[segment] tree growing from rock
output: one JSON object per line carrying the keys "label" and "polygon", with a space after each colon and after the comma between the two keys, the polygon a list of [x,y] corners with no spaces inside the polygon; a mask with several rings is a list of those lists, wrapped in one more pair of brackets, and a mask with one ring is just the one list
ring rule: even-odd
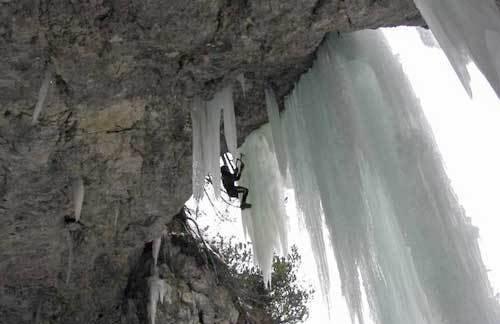
{"label": "tree growing from rock", "polygon": [[263,309],[272,320],[272,323],[281,324],[294,324],[303,322],[308,316],[308,302],[314,292],[312,288],[299,281],[297,274],[301,259],[296,246],[292,246],[290,252],[286,257],[274,256],[272,278],[272,286],[266,290],[261,271],[254,265],[251,244],[241,243],[234,243],[234,239],[225,239],[220,235],[210,244],[219,254],[228,268],[228,276],[232,286],[240,297],[243,305],[252,308]]}

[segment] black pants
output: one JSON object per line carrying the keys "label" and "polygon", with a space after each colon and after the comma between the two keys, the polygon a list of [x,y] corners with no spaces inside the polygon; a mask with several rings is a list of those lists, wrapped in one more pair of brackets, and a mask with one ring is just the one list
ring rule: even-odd
{"label": "black pants", "polygon": [[239,186],[237,186],[236,189],[238,193],[242,193],[243,194],[240,206],[246,204],[246,201],[249,191],[247,188]]}
{"label": "black pants", "polygon": [[240,206],[246,204],[246,201],[249,191],[247,188],[239,186],[234,186],[236,187],[231,188],[231,190],[227,190],[229,196],[233,198],[239,198],[239,194],[242,193],[243,195],[242,197]]}

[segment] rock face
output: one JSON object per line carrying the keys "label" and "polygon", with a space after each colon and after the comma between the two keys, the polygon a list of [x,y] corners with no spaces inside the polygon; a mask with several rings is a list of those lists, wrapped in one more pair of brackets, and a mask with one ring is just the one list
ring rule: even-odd
{"label": "rock face", "polygon": [[[190,100],[195,94],[207,99],[217,90],[233,82],[242,73],[250,90],[245,97],[236,85],[235,101],[240,143],[250,131],[266,121],[263,94],[264,84],[270,83],[280,97],[287,93],[300,74],[309,66],[314,52],[326,32],[352,30],[402,24],[422,24],[421,19],[411,0],[258,0],[254,1],[116,0],[0,0],[0,324],[36,323],[146,323],[143,309],[138,304],[144,285],[134,293],[127,289],[133,277],[141,272],[144,244],[159,235],[189,197],[191,190],[191,149]],[[224,294],[206,294],[190,287],[188,279],[181,295],[192,301],[190,310],[211,306],[216,314],[227,316],[215,323],[233,323],[232,309],[220,311],[213,305],[229,303]],[[72,181],[83,178],[85,193],[80,223],[68,223],[74,213]],[[47,68],[53,70],[45,106],[36,125],[32,125],[32,117]],[[157,323],[210,323],[198,317],[171,317],[161,314]]]}

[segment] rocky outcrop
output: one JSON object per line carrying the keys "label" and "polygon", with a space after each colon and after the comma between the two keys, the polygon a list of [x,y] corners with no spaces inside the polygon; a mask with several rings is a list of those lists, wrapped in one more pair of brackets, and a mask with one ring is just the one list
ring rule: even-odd
{"label": "rocky outcrop", "polygon": [[[175,324],[186,324],[197,323],[212,324],[249,323],[248,309],[240,304],[240,299],[229,284],[223,281],[223,274],[228,272],[215,254],[205,248],[202,242],[196,240],[189,232],[182,218],[177,217],[167,228],[163,237],[158,260],[159,277],[166,283],[166,294],[164,302],[159,304],[156,316],[156,323]],[[151,244],[146,244],[141,255],[130,273],[124,295],[121,312],[116,312],[111,308],[106,314],[120,315],[124,323],[144,323],[149,321],[151,315],[148,311],[147,304],[149,300],[149,284],[153,263]],[[109,323],[113,320],[109,317],[101,323]]]}
{"label": "rocky outcrop", "polygon": [[[266,121],[263,96],[263,84],[270,83],[280,97],[288,92],[299,75],[309,66],[315,49],[327,31],[345,31],[391,25],[421,23],[420,17],[411,0],[292,0],[225,1],[95,0],[0,0],[0,322],[8,324],[37,323],[143,323],[145,318],[136,302],[129,302],[125,311],[123,304],[130,278],[141,271],[144,244],[159,235],[189,197],[191,190],[191,131],[189,101],[195,94],[209,99],[215,90],[234,82],[239,142],[251,131]],[[85,194],[80,224],[68,223],[74,212],[72,181],[79,178],[83,179]],[[46,101],[37,124],[32,125],[32,117],[45,72],[49,68],[53,71]],[[188,280],[171,286],[204,295],[190,298],[213,302],[220,297],[193,290]],[[236,76],[244,73],[249,90],[245,97],[235,81]],[[194,311],[193,305],[179,308],[179,312]],[[167,316],[160,315],[159,323],[168,323]],[[131,299],[142,299],[139,289]],[[164,276],[172,275],[164,268]]]}

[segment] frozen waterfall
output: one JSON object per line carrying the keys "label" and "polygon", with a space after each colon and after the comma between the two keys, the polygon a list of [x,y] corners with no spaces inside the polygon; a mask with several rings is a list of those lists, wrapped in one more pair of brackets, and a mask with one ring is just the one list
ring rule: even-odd
{"label": "frozen waterfall", "polygon": [[[499,306],[491,291],[474,232],[451,188],[429,127],[411,87],[398,61],[393,56],[379,31],[364,31],[337,37],[330,34],[317,53],[317,59],[310,71],[303,75],[285,102],[285,111],[278,122],[270,118],[276,129],[281,129],[287,168],[300,213],[308,230],[321,279],[328,280],[329,271],[324,249],[326,244],[321,230],[324,223],[329,232],[345,297],[353,320],[363,324],[362,294],[364,290],[374,322],[382,324],[446,324],[451,323],[474,324],[494,324],[500,322]],[[254,207],[243,212],[243,221],[253,243],[256,256],[267,278],[272,249],[286,249],[286,219],[283,208],[283,181],[277,160],[283,158],[274,144],[271,128],[267,125],[248,137],[242,148],[248,167],[241,181],[250,188],[249,201]]]}
{"label": "frozen waterfall", "polygon": [[470,60],[474,61],[500,98],[500,59],[498,55],[500,48],[500,12],[494,0],[416,0],[415,3],[443,49],[444,50],[467,91],[471,96],[470,77],[466,65]]}

